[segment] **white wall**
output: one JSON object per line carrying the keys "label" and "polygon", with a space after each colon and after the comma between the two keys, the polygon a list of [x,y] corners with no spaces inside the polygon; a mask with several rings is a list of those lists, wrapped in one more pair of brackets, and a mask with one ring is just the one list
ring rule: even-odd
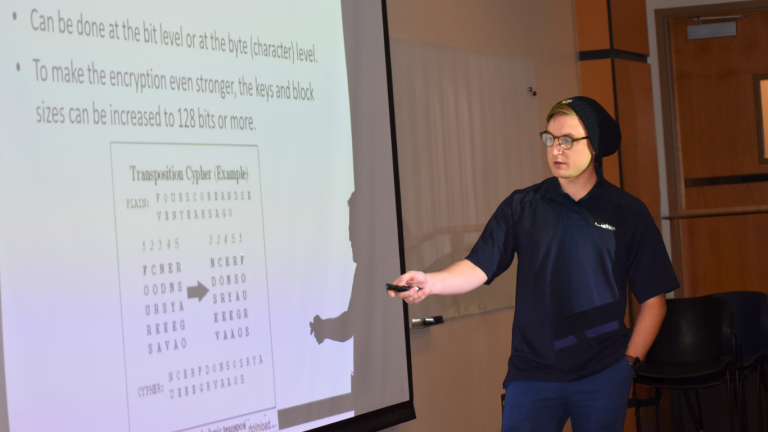
{"label": "white wall", "polygon": [[[533,61],[537,88],[537,130],[543,130],[547,112],[555,102],[579,93],[578,57],[573,0],[388,0],[390,34],[393,38],[442,46],[462,51],[523,58]],[[445,324],[431,328],[411,331],[411,342],[416,420],[391,428],[388,432],[447,431],[497,432],[501,425],[501,392],[511,346],[513,308],[506,308],[449,320]],[[545,154],[542,146],[542,167],[546,169]],[[498,178],[489,170],[487,176]],[[536,143],[535,135],[531,142]]]}

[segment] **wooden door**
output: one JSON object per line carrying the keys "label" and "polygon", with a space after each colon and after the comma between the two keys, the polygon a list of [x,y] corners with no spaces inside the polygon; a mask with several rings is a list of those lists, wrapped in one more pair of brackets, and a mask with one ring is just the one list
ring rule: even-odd
{"label": "wooden door", "polygon": [[[719,5],[671,10],[657,11],[657,25],[660,29],[660,64],[665,120],[665,141],[674,261],[686,298],[726,291],[751,290],[768,292],[768,180],[768,166],[761,158],[754,76],[768,73],[768,2],[749,2],[748,7],[742,3]],[[735,23],[737,35],[696,39],[689,38],[689,26],[705,26],[714,23]]]}

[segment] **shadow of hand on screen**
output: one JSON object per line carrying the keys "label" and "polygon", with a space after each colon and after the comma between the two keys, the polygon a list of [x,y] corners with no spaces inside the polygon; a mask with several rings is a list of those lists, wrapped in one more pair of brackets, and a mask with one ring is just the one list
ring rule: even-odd
{"label": "shadow of hand on screen", "polygon": [[348,318],[349,312],[345,311],[336,318],[322,319],[319,315],[315,315],[314,319],[309,323],[310,327],[310,334],[314,336],[318,344],[322,344],[327,338],[339,342],[344,342],[348,340],[353,336],[353,332],[348,323]]}
{"label": "shadow of hand on screen", "polygon": [[319,315],[315,315],[314,320],[309,322],[310,328],[310,334],[315,336],[316,340],[318,344],[322,344],[326,338],[325,333],[326,335],[324,320]]}
{"label": "shadow of hand on screen", "polygon": [[365,245],[357,244],[361,237],[361,219],[356,202],[356,192],[353,191],[348,201],[350,217],[349,235],[352,251],[353,260],[357,265],[355,272],[348,309],[335,318],[323,318],[316,314],[310,324],[310,335],[314,335],[318,344],[322,344],[327,339],[340,342],[346,342],[354,336],[355,323],[360,323],[352,315],[360,309],[356,304],[365,294],[361,276],[364,271],[365,264],[358,259]]}

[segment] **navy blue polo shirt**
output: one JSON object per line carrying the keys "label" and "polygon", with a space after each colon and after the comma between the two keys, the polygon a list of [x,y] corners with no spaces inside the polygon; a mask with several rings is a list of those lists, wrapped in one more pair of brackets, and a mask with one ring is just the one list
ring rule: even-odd
{"label": "navy blue polo shirt", "polygon": [[668,256],[660,233],[649,211],[642,201],[606,181],[600,177],[588,194],[577,202],[561,189],[558,178],[553,177],[525,189],[515,191],[500,204],[467,258],[486,273],[488,285],[509,267],[517,253],[518,259],[516,302],[511,353],[508,372],[504,383],[515,380],[566,382],[586,378],[611,366],[624,357],[630,336],[624,322],[627,299],[626,281],[639,303],[678,288],[679,284]]}

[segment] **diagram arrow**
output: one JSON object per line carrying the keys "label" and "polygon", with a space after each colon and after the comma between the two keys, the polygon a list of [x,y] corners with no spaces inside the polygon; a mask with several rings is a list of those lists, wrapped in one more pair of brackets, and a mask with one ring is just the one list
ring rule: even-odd
{"label": "diagram arrow", "polygon": [[205,295],[209,292],[209,289],[202,284],[199,280],[197,286],[191,286],[187,288],[188,294],[188,299],[197,298],[201,301]]}

